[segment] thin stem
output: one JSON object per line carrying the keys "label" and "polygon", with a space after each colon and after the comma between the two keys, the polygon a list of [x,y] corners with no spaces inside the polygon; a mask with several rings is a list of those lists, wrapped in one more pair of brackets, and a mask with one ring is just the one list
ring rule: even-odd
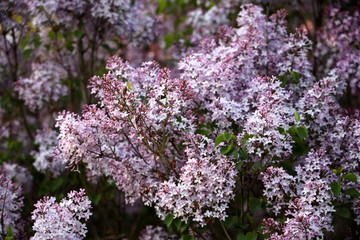
{"label": "thin stem", "polygon": [[227,231],[222,221],[219,221],[222,227],[223,231],[224,231],[226,236],[228,240],[232,240]]}

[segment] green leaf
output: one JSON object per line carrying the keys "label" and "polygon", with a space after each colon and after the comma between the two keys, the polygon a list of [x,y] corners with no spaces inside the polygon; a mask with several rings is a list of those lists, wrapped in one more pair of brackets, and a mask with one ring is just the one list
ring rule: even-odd
{"label": "green leaf", "polygon": [[233,160],[237,160],[239,156],[239,155],[238,151],[232,151],[231,154],[232,157],[233,155]]}
{"label": "green leaf", "polygon": [[71,42],[67,42],[66,44],[66,48],[71,52],[75,49]]}
{"label": "green leaf", "polygon": [[60,177],[54,180],[49,183],[49,187],[52,192],[54,192],[61,186],[65,183],[65,179],[62,177]]}
{"label": "green leaf", "polygon": [[23,53],[23,58],[26,59],[29,57],[32,52],[32,49],[26,49]]}
{"label": "green leaf", "polygon": [[246,240],[246,236],[242,233],[240,233],[239,235],[238,233],[236,240]]}
{"label": "green leaf", "polygon": [[54,30],[51,29],[48,33],[47,37],[48,36],[50,38],[55,38],[56,36],[56,32],[55,34]]}
{"label": "green leaf", "polygon": [[248,212],[246,215],[251,225],[254,225],[255,223],[254,219]]}
{"label": "green leaf", "polygon": [[254,197],[251,197],[249,201],[249,207],[251,212],[253,212],[258,209],[261,205],[261,203],[259,199]]}
{"label": "green leaf", "polygon": [[198,129],[195,131],[195,135],[196,134],[206,135],[210,133],[212,131],[205,129]]}
{"label": "green leaf", "polygon": [[343,167],[338,167],[337,169],[333,169],[331,170],[339,176],[341,173],[343,169]]}
{"label": "green leaf", "polygon": [[181,218],[177,218],[173,220],[173,223],[176,227],[178,231],[179,230],[182,224]]}
{"label": "green leaf", "polygon": [[35,47],[36,49],[40,47],[42,43],[41,40],[40,36],[37,34],[36,34],[33,40],[34,45],[34,49]]}
{"label": "green leaf", "polygon": [[187,228],[189,224],[183,224],[182,226],[181,224],[180,231],[182,234]]}
{"label": "green leaf", "polygon": [[331,188],[332,192],[333,192],[335,197],[338,197],[341,191],[341,186],[340,182],[333,182],[330,184]]}
{"label": "green leaf", "polygon": [[229,216],[225,219],[224,223],[224,227],[225,225],[226,229],[229,229],[230,228],[238,222],[238,220],[237,216]]}
{"label": "green leaf", "polygon": [[257,235],[259,235],[255,232],[248,232],[246,235],[246,240],[256,240],[257,239]]}
{"label": "green leaf", "polygon": [[294,139],[295,134],[297,131],[297,129],[293,126],[294,127],[290,127],[288,131],[291,137],[292,136]]}
{"label": "green leaf", "polygon": [[244,144],[246,144],[247,140],[255,136],[251,134],[246,134],[245,133],[244,138],[242,142]]}
{"label": "green leaf", "polygon": [[74,36],[79,39],[82,39],[85,35],[85,33],[81,30],[78,30],[74,31]]}
{"label": "green leaf", "polygon": [[21,50],[24,51],[24,50],[27,45],[30,35],[28,34],[27,36],[23,38],[20,44]]}
{"label": "green leaf", "polygon": [[165,10],[167,2],[166,4],[166,0],[158,0],[158,7],[157,12],[160,13],[161,13]]}
{"label": "green leaf", "polygon": [[231,145],[227,147],[228,146],[225,146],[220,149],[220,153],[223,155],[224,155],[228,154],[232,149],[233,151],[234,145],[234,143],[231,143]]}
{"label": "green leaf", "polygon": [[303,126],[301,126],[297,128],[297,132],[300,138],[303,139],[308,137],[308,133],[307,129]]}
{"label": "green leaf", "polygon": [[346,189],[344,192],[344,193],[353,197],[356,198],[360,197],[360,194],[356,189],[352,188],[348,188],[350,189]]}
{"label": "green leaf", "polygon": [[347,180],[352,182],[357,183],[357,176],[353,173],[348,173],[342,176],[342,177]]}
{"label": "green leaf", "polygon": [[194,236],[187,234],[183,234],[181,237],[182,240],[194,240]]}
{"label": "green leaf", "polygon": [[132,90],[132,88],[130,82],[128,82],[127,85],[128,89],[131,90]]}
{"label": "green leaf", "polygon": [[242,159],[241,161],[236,164],[236,167],[238,170],[243,166],[244,162]]}
{"label": "green leaf", "polygon": [[92,195],[90,200],[92,201],[90,202],[93,202],[95,206],[98,205],[98,204],[100,201],[102,197],[102,195],[100,194],[95,194],[97,195]]}
{"label": "green leaf", "polygon": [[278,166],[283,168],[287,171],[290,172],[293,168],[293,163],[290,161],[288,160],[284,160],[286,161],[282,161],[277,164]]}
{"label": "green leaf", "polygon": [[215,142],[215,147],[217,147],[222,141],[223,143],[224,137],[224,135],[222,134],[220,134],[216,137]]}
{"label": "green leaf", "polygon": [[11,227],[11,225],[8,226],[6,231],[8,236],[11,237],[13,237],[13,231]]}
{"label": "green leaf", "polygon": [[253,164],[252,168],[255,169],[260,169],[261,167],[261,163],[259,162],[257,162]]}
{"label": "green leaf", "polygon": [[278,79],[282,82],[280,85],[282,87],[284,87],[288,81],[288,77],[281,75],[277,77],[279,78]]}
{"label": "green leaf", "polygon": [[296,112],[294,112],[296,124],[297,123],[300,121],[300,115]]}
{"label": "green leaf", "polygon": [[164,36],[165,46],[166,51],[172,44],[175,39],[174,35],[170,34],[167,34]]}
{"label": "green leaf", "polygon": [[349,209],[344,207],[345,208],[342,208],[336,212],[337,214],[338,215],[344,218],[349,219],[350,217],[350,211]]}
{"label": "green leaf", "polygon": [[228,142],[230,141],[231,137],[231,135],[230,134],[225,132],[223,135],[224,135],[224,139]]}
{"label": "green leaf", "polygon": [[248,226],[249,228],[249,224],[243,224],[245,225],[240,225],[240,229],[241,227],[244,231]]}
{"label": "green leaf", "polygon": [[290,72],[290,74],[294,80],[296,82],[294,83],[299,83],[300,76],[299,73],[295,72]]}
{"label": "green leaf", "polygon": [[174,216],[171,214],[170,214],[166,216],[164,220],[165,223],[167,227],[170,227],[171,223],[172,223],[173,219]]}
{"label": "green leaf", "polygon": [[248,159],[248,154],[246,150],[247,149],[240,149],[239,151],[241,159],[244,160]]}
{"label": "green leaf", "polygon": [[111,50],[110,46],[107,44],[105,43],[101,45],[102,47],[110,52]]}

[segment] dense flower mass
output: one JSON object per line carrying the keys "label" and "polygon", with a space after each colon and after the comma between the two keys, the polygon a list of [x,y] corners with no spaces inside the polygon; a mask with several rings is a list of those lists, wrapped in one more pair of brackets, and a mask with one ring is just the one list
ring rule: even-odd
{"label": "dense flower mass", "polygon": [[236,172],[234,164],[230,162],[218,152],[212,154],[213,148],[213,144],[209,139],[197,137],[193,137],[188,143],[190,147],[185,150],[187,161],[181,169],[178,178],[173,177],[162,183],[153,201],[156,202],[155,208],[162,212],[164,218],[170,211],[176,217],[180,217],[187,222],[189,217],[205,226],[205,221],[211,218],[225,219],[226,215],[225,211],[228,207],[229,200],[233,198],[233,189],[235,186],[235,180]]}
{"label": "dense flower mass", "polygon": [[31,11],[36,14],[33,21],[36,26],[43,26],[50,22],[51,24],[62,25],[66,28],[71,28],[75,20],[77,24],[82,23],[88,23],[87,30],[94,31],[105,32],[109,28],[118,35],[133,41],[131,42],[136,44],[145,43],[153,40],[157,31],[157,19],[148,13],[152,13],[146,9],[147,1],[137,1],[133,2],[129,0],[116,0],[111,2],[102,0],[98,1],[72,0],[51,1],[43,0],[26,0]]}
{"label": "dense flower mass", "polygon": [[[195,101],[201,109],[206,110],[207,121],[215,121],[221,129],[226,128],[234,122],[240,125],[252,108],[251,103],[247,101],[253,92],[246,90],[253,85],[251,81],[258,75],[278,76],[285,75],[289,72],[300,72],[302,77],[291,79],[290,89],[303,89],[313,82],[314,78],[311,74],[311,66],[306,54],[310,47],[310,42],[304,33],[299,30],[295,33],[288,35],[285,26],[285,12],[281,11],[271,16],[269,20],[262,12],[262,8],[252,5],[245,5],[238,16],[237,21],[239,28],[223,28],[219,30],[218,39],[206,39],[202,42],[200,51],[190,54],[180,61],[179,67],[184,71],[181,78],[188,80],[190,85],[195,90]],[[254,86],[253,91],[260,90]]]}
{"label": "dense flower mass", "polygon": [[0,167],[0,173],[4,174],[6,177],[21,186],[21,187],[24,192],[28,192],[31,190],[32,186],[32,182],[33,178],[28,169],[15,163],[4,163],[2,167]]}
{"label": "dense flower mass", "polygon": [[37,233],[30,239],[34,240],[41,239],[63,239],[65,240],[70,239],[79,240],[85,237],[87,230],[86,225],[81,221],[87,221],[91,215],[90,208],[91,210],[91,203],[85,193],[84,189],[80,189],[80,192],[72,191],[67,194],[67,198],[63,198],[58,204],[55,197],[45,197],[36,204],[35,205],[36,209],[32,213],[32,219],[34,221],[33,230]]}
{"label": "dense flower mass", "polygon": [[43,107],[44,103],[49,103],[52,101],[57,102],[59,98],[67,93],[67,87],[61,84],[61,79],[66,78],[66,71],[61,67],[52,62],[49,62],[41,64],[32,64],[33,72],[29,78],[21,78],[16,84],[15,90],[18,91],[20,99],[24,100],[26,105],[32,110]]}
{"label": "dense flower mass", "polygon": [[59,176],[64,169],[65,164],[58,159],[54,159],[53,148],[58,144],[57,138],[57,134],[53,129],[48,128],[48,129],[39,130],[35,138],[35,144],[39,144],[39,149],[33,153],[35,160],[33,164],[36,169],[37,170],[45,174],[47,170],[52,173],[54,177]]}
{"label": "dense flower mass", "polygon": [[156,226],[156,227],[149,225],[148,224],[141,232],[139,238],[139,240],[160,240],[164,239],[173,240],[177,239],[176,236],[177,235],[172,235],[167,232],[160,226]]}
{"label": "dense flower mass", "polygon": [[13,182],[3,174],[0,174],[0,202],[1,206],[0,211],[0,235],[3,239],[7,234],[7,230],[10,225],[16,239],[18,239],[18,234],[23,230],[23,226],[21,222],[21,212],[20,214],[21,209],[24,205],[23,202],[23,198],[21,195],[21,187]]}
{"label": "dense flower mass", "polygon": [[0,2],[0,239],[67,239],[274,239],[278,240],[309,239],[359,239],[360,211],[360,81],[360,5],[352,1],[288,1],[190,0],[10,0]]}
{"label": "dense flower mass", "polygon": [[[265,186],[264,194],[273,206],[278,215],[280,209],[285,209],[285,216],[287,216],[285,223],[276,226],[275,231],[271,232],[270,239],[306,239],[323,238],[324,234],[324,229],[331,232],[332,228],[331,224],[332,220],[331,213],[336,211],[331,204],[333,197],[330,188],[330,183],[336,179],[333,172],[329,169],[330,161],[326,156],[324,150],[320,150],[316,152],[310,152],[307,157],[303,166],[300,165],[295,168],[297,174],[294,178],[288,174],[281,168],[268,168],[264,175],[263,181]],[[274,221],[267,219],[264,225],[269,229],[266,231],[270,232],[270,229],[274,229]],[[271,186],[270,182],[277,183]],[[273,190],[279,190],[276,192]]]}

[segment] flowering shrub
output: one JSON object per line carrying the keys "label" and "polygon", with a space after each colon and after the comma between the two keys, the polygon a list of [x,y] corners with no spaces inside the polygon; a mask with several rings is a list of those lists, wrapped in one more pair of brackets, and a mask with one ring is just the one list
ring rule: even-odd
{"label": "flowering shrub", "polygon": [[360,163],[359,58],[359,6],[350,1],[332,1],[332,6],[323,1],[249,1],[257,4],[245,4],[241,1],[116,0],[112,1],[96,0],[11,0],[0,2],[0,236],[3,240],[17,239],[324,239],[359,239],[360,209]]}

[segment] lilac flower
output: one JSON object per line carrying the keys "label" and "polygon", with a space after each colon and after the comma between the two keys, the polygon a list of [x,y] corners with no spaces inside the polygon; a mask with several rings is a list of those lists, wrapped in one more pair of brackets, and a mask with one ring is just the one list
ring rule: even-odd
{"label": "lilac flower", "polygon": [[160,226],[156,226],[156,227],[149,225],[147,225],[140,233],[139,240],[161,240],[165,239],[172,240],[178,239],[176,235],[166,232],[164,228]]}
{"label": "lilac flower", "polygon": [[87,230],[86,225],[81,221],[87,221],[92,214],[90,213],[91,203],[85,193],[84,189],[80,189],[80,192],[72,191],[68,193],[67,198],[62,199],[59,204],[57,203],[55,197],[45,197],[37,202],[35,205],[36,209],[32,213],[32,219],[34,221],[33,230],[37,233],[30,239],[34,240],[41,239],[53,239],[66,240],[70,239],[79,240],[85,238]]}
{"label": "lilac flower", "polygon": [[218,152],[212,153],[214,144],[211,140],[204,137],[197,136],[189,139],[189,147],[186,151],[187,161],[180,171],[178,179],[174,177],[162,183],[154,198],[155,206],[163,219],[170,211],[175,217],[181,217],[183,221],[187,222],[189,218],[203,226],[205,225],[207,220],[211,218],[217,218],[223,220],[226,218],[226,210],[229,206],[229,202],[234,196],[233,190],[235,186],[235,177],[237,173],[234,164],[224,157]]}
{"label": "lilac flower", "polygon": [[306,56],[310,48],[310,42],[304,33],[299,30],[295,33],[288,36],[285,25],[285,12],[281,11],[267,19],[266,15],[262,13],[262,8],[252,5],[243,5],[237,19],[239,28],[230,28],[224,27],[220,29],[217,38],[208,38],[203,40],[198,51],[191,53],[180,61],[179,68],[183,71],[181,78],[187,80],[195,93],[195,101],[198,107],[205,111],[206,120],[216,123],[219,128],[224,129],[230,126],[233,122],[241,126],[248,112],[252,110],[249,102],[246,102],[247,95],[246,91],[252,84],[251,80],[258,75],[266,75],[270,76],[289,75],[288,71],[301,73],[297,83],[292,79],[288,85],[290,89],[299,92],[309,86],[314,80],[311,71],[311,65]]}
{"label": "lilac flower", "polygon": [[1,206],[0,211],[0,236],[5,239],[7,235],[6,230],[10,225],[12,229],[16,240],[18,239],[17,235],[21,233],[23,226],[20,220],[21,218],[20,210],[24,206],[23,202],[23,198],[21,195],[21,188],[19,185],[12,183],[10,179],[5,176],[4,174],[0,174],[0,202]]}
{"label": "lilac flower", "polygon": [[65,165],[58,159],[54,159],[53,148],[58,144],[56,131],[49,128],[45,129],[39,130],[35,138],[35,144],[39,144],[39,147],[38,151],[33,151],[33,153],[35,160],[33,164],[36,169],[40,172],[45,173],[48,171],[52,173],[55,178],[60,175],[63,170]]}
{"label": "lilac flower", "polygon": [[342,11],[337,8],[328,8],[326,12],[326,16],[323,28],[319,30],[318,37],[318,45],[316,51],[317,57],[325,59],[325,63],[319,67],[322,74],[327,74],[334,69],[340,76],[343,80],[341,85],[344,90],[348,84],[353,95],[360,89],[360,78],[359,71],[360,67],[359,60],[360,32],[358,26],[360,22],[360,12],[356,7],[352,12],[346,11]]}
{"label": "lilac flower", "polygon": [[2,167],[0,168],[0,172],[4,174],[7,178],[14,181],[19,185],[21,186],[24,193],[28,193],[31,190],[33,182],[32,183],[33,178],[28,169],[19,165],[15,163],[4,163]]}
{"label": "lilac flower", "polygon": [[[332,201],[334,198],[329,186],[336,178],[330,167],[330,159],[326,157],[326,153],[322,149],[316,152],[312,151],[308,155],[303,166],[299,165],[295,168],[297,173],[296,177],[291,177],[281,169],[273,169],[271,166],[263,175],[263,182],[265,186],[264,193],[271,205],[275,205],[277,210],[287,208],[285,211],[286,220],[284,224],[275,223],[274,220],[268,219],[265,223],[266,232],[271,232],[270,239],[292,239],[296,238],[303,239],[323,238],[325,230],[332,231],[332,214],[335,210]],[[273,181],[276,183],[274,187],[280,191],[273,193],[273,187],[269,183]]]}
{"label": "lilac flower", "polygon": [[30,108],[30,110],[34,111],[43,107],[44,103],[50,104],[59,100],[59,98],[67,94],[67,87],[61,84],[62,79],[66,78],[67,74],[64,69],[53,62],[47,62],[42,64],[32,64],[33,72],[29,78],[20,78],[16,84],[15,90],[19,93],[19,97],[24,100],[26,105]]}

